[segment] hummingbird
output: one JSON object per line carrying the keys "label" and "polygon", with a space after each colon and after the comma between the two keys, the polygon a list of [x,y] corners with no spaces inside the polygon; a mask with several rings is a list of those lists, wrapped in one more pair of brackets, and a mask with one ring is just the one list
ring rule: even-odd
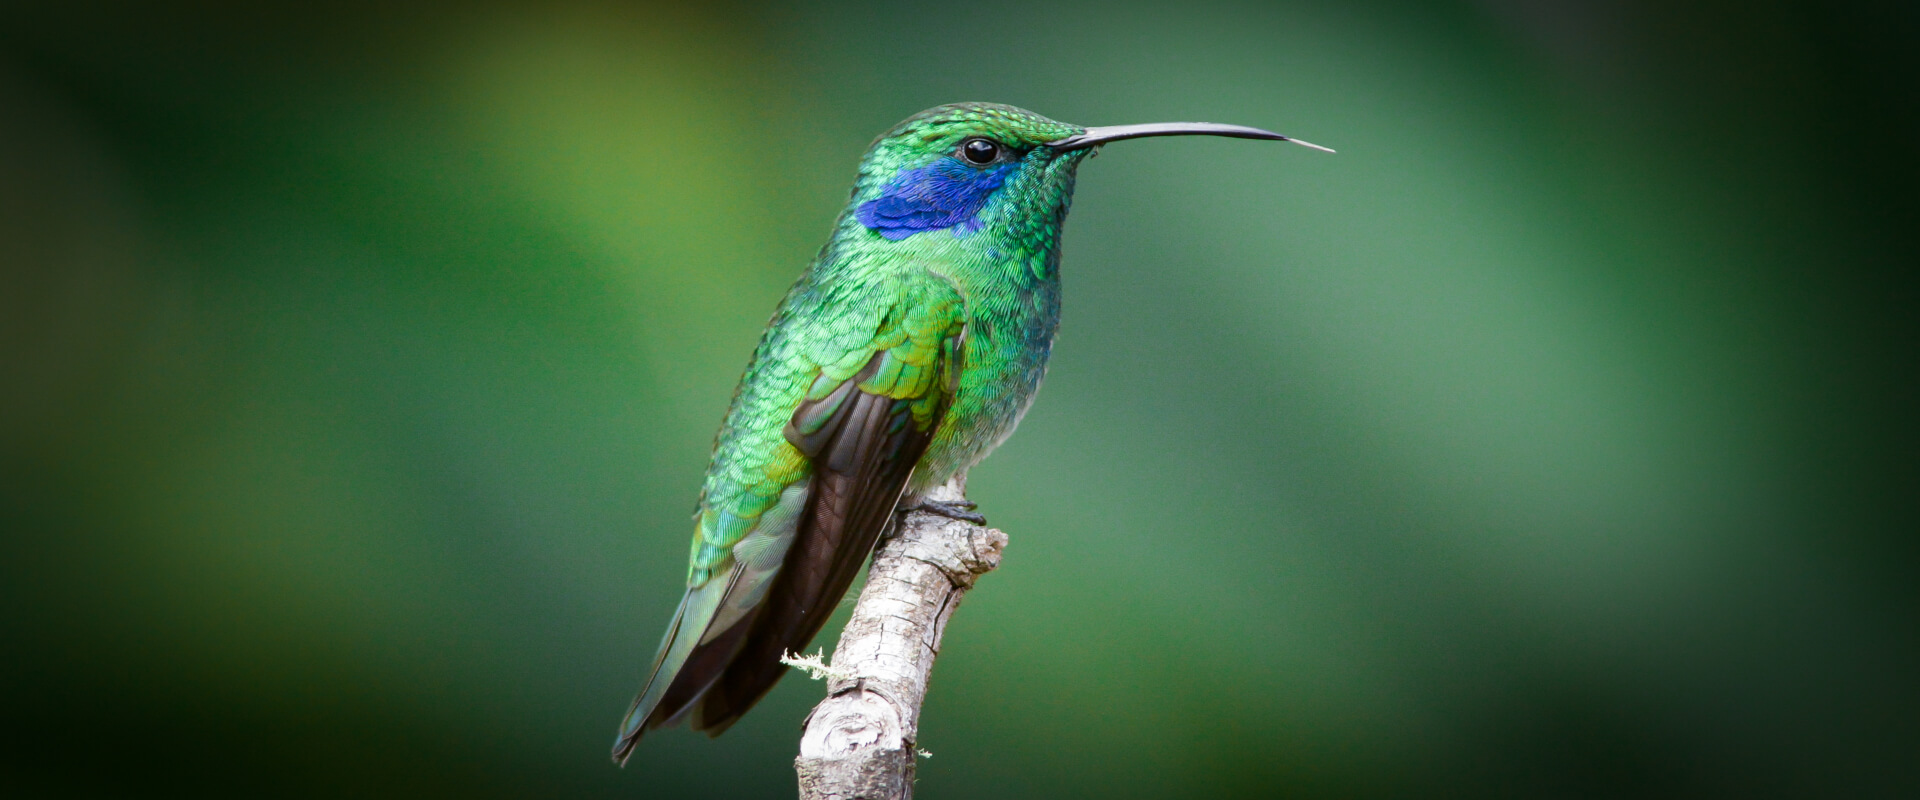
{"label": "hummingbird", "polygon": [[933,503],[922,496],[978,463],[1012,433],[1041,386],[1061,314],[1060,237],[1081,163],[1107,142],[1157,136],[1206,135],[1283,141],[1333,151],[1266,130],[1209,122],[1080,127],[1007,105],[961,102],[920,111],[873,141],[861,162],[850,200],[824,247],[778,305],[743,374],[715,443],[698,501],[685,591],[639,693],[618,730],[612,759],[622,765],[645,732],[683,722],[716,737],[746,713],[788,671],[782,655],[805,650],[848,589],[898,509],[919,508],[979,523],[970,503]]}

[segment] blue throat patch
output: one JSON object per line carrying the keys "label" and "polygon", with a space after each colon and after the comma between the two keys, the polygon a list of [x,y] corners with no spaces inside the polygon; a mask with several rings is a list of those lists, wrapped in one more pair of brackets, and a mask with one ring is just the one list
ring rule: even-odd
{"label": "blue throat patch", "polygon": [[856,216],[862,224],[890,240],[900,240],[917,233],[953,228],[956,236],[978,231],[982,224],[976,216],[1019,163],[1003,164],[984,170],[964,165],[951,158],[942,158],[924,167],[903,171],[883,189],[880,196],[860,205]]}

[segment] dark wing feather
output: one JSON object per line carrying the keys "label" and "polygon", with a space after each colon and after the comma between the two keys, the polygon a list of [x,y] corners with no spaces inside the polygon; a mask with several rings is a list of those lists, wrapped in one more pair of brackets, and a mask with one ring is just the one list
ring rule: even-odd
{"label": "dark wing feather", "polygon": [[[899,298],[880,320],[869,345],[825,366],[787,421],[783,438],[809,460],[809,475],[787,486],[775,509],[785,516],[777,523],[763,519],[731,552],[732,572],[690,586],[639,696],[631,706],[614,747],[614,760],[623,762],[644,732],[689,718],[692,727],[716,736],[743,715],[787,670],[778,660],[786,652],[803,650],[832,613],[890,520],[900,495],[935,434],[957,387],[964,359],[965,306],[962,298],[949,281],[929,273],[901,277]],[[741,551],[756,537],[767,537],[748,553]]]}
{"label": "dark wing feather", "polygon": [[[692,726],[717,736],[771,689],[788,668],[778,660],[784,653],[802,651],[826,622],[879,539],[914,468],[930,442],[945,404],[943,397],[929,424],[916,425],[911,413],[915,398],[895,398],[857,388],[883,366],[888,353],[882,350],[861,371],[823,399],[800,405],[787,429],[787,438],[814,462],[812,494],[785,562],[733,662],[705,694],[693,717]],[[824,424],[808,416],[831,409]],[[944,395],[942,381],[936,381],[934,391]],[[800,432],[818,425],[812,433]]]}

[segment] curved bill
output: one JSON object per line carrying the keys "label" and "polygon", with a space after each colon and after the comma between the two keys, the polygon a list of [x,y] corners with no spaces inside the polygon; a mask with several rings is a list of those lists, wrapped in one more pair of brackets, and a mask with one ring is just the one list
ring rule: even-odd
{"label": "curved bill", "polygon": [[1334,150],[1273,132],[1251,127],[1225,124],[1192,122],[1176,122],[1113,126],[1092,127],[1079,134],[1046,143],[1048,147],[1059,149],[1076,149],[1094,146],[1118,140],[1161,136],[1206,135],[1241,138],[1286,141],[1330,153]]}

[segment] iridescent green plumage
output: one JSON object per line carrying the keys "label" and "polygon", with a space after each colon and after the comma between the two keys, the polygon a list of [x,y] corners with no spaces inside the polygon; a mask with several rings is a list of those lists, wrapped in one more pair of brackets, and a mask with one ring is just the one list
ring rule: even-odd
{"label": "iridescent green plumage", "polygon": [[1181,132],[1284,139],[1263,131],[1195,123],[1176,131],[1144,128],[1084,129],[1007,106],[973,103],[938,107],[914,116],[875,141],[864,159],[850,202],[828,243],[781,303],[755,351],[720,432],[700,499],[685,596],[614,747],[615,760],[622,762],[644,731],[684,719],[716,736],[758,700],[785,671],[780,654],[805,648],[848,586],[902,498],[914,498],[977,463],[1010,434],[1038,391],[1060,316],[1059,239],[1079,164],[1104,140]]}

